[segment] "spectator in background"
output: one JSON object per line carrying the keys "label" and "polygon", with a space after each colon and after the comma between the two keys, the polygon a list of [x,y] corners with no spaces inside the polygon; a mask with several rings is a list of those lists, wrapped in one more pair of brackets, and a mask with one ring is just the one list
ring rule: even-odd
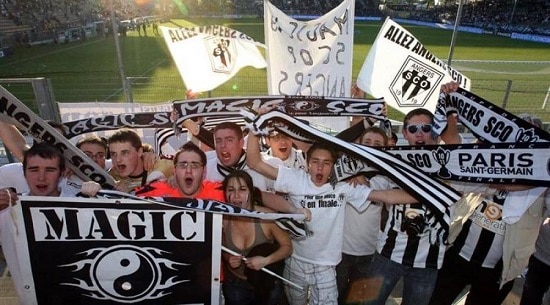
{"label": "spectator in background", "polygon": [[530,258],[521,298],[520,305],[541,305],[545,294],[548,290],[550,286],[550,217],[547,217],[540,229],[539,235],[536,242],[536,251]]}
{"label": "spectator in background", "polygon": [[[244,144],[243,132],[240,126],[232,122],[222,122],[215,127],[213,132],[214,138],[216,157],[208,159],[206,179],[213,181],[223,181],[224,177],[234,170],[244,169],[252,176],[255,186],[263,191],[268,191],[272,189],[273,181],[268,179],[260,174],[249,168],[246,163],[246,155],[243,148]],[[282,161],[276,158],[270,158],[269,163],[275,166],[282,165]]]}
{"label": "spectator in background", "polygon": [[[381,216],[383,207],[382,203],[372,202],[364,211],[360,212],[351,206],[346,204],[345,211],[345,220],[343,237],[342,260],[336,267],[338,290],[338,303],[342,304],[358,302],[366,298],[362,295],[364,282],[367,277],[367,271],[373,256],[376,251],[376,247],[380,231]],[[369,127],[365,131],[358,139],[361,145],[376,147],[387,146],[388,139],[384,131],[377,127]],[[365,185],[369,185],[368,180],[375,174],[374,172],[369,175],[362,175],[354,177],[355,182]]]}
{"label": "spectator in background", "polygon": [[294,141],[288,136],[275,130],[275,131],[270,132],[266,138],[266,144],[270,147],[264,154],[268,156],[276,157],[283,161],[284,165],[291,168],[301,169],[305,169],[306,165],[305,159],[305,155],[303,151],[295,148]]}
{"label": "spectator in background", "polygon": [[139,136],[134,130],[124,128],[118,130],[110,136],[108,140],[109,144],[109,150],[113,166],[109,172],[113,178],[117,181],[116,185],[116,189],[123,192],[128,192],[132,191],[137,187],[143,186],[156,180],[165,180],[173,174],[173,163],[169,160],[156,160],[154,164],[153,168],[150,172],[146,170],[143,157],[143,146]]}
{"label": "spectator in background", "polygon": [[[389,213],[385,228],[378,241],[377,249],[368,271],[368,281],[364,287],[366,299],[360,304],[379,305],[384,304],[400,278],[404,280],[403,293],[403,304],[427,305],[435,285],[438,269],[442,266],[445,249],[445,235],[438,231],[436,212],[431,210],[426,203],[420,202],[412,204],[386,206]],[[433,115],[429,110],[418,108],[409,112],[405,117],[403,123],[403,137],[408,141],[409,145],[430,145],[437,144],[437,138],[432,131]]]}

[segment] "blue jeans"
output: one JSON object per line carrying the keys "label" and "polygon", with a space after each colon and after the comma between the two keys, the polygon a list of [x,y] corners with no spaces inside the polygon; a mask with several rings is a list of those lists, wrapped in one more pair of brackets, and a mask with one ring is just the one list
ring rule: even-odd
{"label": "blue jeans", "polygon": [[368,283],[365,287],[368,298],[359,304],[368,305],[384,305],[400,278],[403,277],[403,282],[402,305],[428,305],[431,296],[434,289],[437,276],[437,270],[429,268],[415,268],[406,266],[392,261],[376,253],[373,258],[368,271]]}
{"label": "blue jeans", "polygon": [[225,303],[227,305],[238,305],[253,304],[255,298],[254,289],[252,285],[245,280],[243,280],[233,277],[229,277],[224,279],[222,286],[222,290],[224,295]]}
{"label": "blue jeans", "polygon": [[367,278],[367,272],[373,257],[373,255],[356,256],[342,253],[342,261],[336,266],[336,270],[338,293],[338,304],[345,304],[348,294],[348,292],[353,293],[353,291],[350,291],[353,283]]}
{"label": "blue jeans", "polygon": [[533,256],[531,256],[528,267],[528,270],[524,284],[522,296],[520,305],[538,305],[542,304],[543,298],[545,293],[548,289],[550,285],[550,266],[547,265]]}
{"label": "blue jeans", "polygon": [[452,247],[446,251],[443,267],[439,271],[436,283],[436,287],[431,299],[430,305],[451,305],[466,286],[470,285],[469,292],[465,304],[468,305],[474,304],[493,305],[500,305],[504,300],[513,286],[513,281],[506,282],[501,289],[499,281],[502,270],[502,262],[498,263],[494,268],[485,268],[478,264],[472,263],[466,260],[460,256],[457,250]]}
{"label": "blue jeans", "polygon": [[[275,281],[273,288],[269,291],[267,296],[258,295],[258,291],[255,291],[254,286],[245,280],[239,279],[229,275],[223,282],[222,289],[225,301],[225,305],[254,305],[258,304],[265,305],[283,305],[287,303],[285,297],[282,283],[278,280]],[[262,298],[266,296],[266,300]]]}

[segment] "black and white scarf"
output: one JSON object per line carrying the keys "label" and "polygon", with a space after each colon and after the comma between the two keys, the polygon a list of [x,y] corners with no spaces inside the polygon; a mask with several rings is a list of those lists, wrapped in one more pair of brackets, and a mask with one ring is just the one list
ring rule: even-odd
{"label": "black and white scarf", "polygon": [[217,169],[218,171],[224,178],[232,172],[236,170],[242,170],[245,168],[246,164],[246,154],[243,150],[239,159],[235,165],[229,167],[222,164],[218,158],[217,163]]}
{"label": "black and white scarf", "polygon": [[443,231],[448,231],[450,220],[450,214],[449,207],[460,199],[460,194],[447,185],[440,181],[429,177],[410,164],[383,151],[365,146],[358,146],[326,134],[301,122],[292,116],[286,114],[279,111],[272,111],[259,116],[250,111],[241,111],[244,117],[251,122],[248,126],[252,132],[260,130],[274,121],[280,122],[280,125],[287,125],[286,130],[279,125],[278,129],[289,136],[298,139],[314,140],[327,142],[335,146],[337,150],[341,151],[354,157],[368,160],[371,165],[391,179],[421,202],[425,203],[428,207],[433,210]]}

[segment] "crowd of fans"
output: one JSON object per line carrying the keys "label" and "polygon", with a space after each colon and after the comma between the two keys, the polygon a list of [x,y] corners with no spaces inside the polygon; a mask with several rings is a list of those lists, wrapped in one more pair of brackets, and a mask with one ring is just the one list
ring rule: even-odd
{"label": "crowd of fans", "polygon": [[[93,0],[38,1],[30,0],[0,0],[0,13],[16,25],[27,26],[25,32],[12,33],[16,44],[24,44],[54,36],[60,31],[81,26],[110,18],[110,7],[109,2]],[[464,5],[461,24],[473,26],[497,33],[505,33],[516,32],[534,34],[550,35],[550,3],[533,0],[523,1],[505,1],[485,0],[483,1],[470,1]],[[436,6],[432,4],[422,5],[394,5],[388,4],[380,6],[379,2],[371,0],[355,0],[355,15],[362,17],[396,16],[429,22],[444,23],[453,23],[456,18],[457,6],[454,2]],[[234,0],[225,2],[211,1],[186,1],[187,13],[192,16],[219,15],[240,15],[263,16],[263,1]],[[167,6],[157,7],[150,1],[144,6],[135,1],[115,1],[115,13],[119,20],[131,19],[142,16],[153,15],[175,16],[182,13],[181,9],[171,1]],[[295,15],[322,15],[338,5],[341,0],[271,0],[272,3],[288,14]]]}
{"label": "crowd of fans", "polygon": [[[531,1],[504,2],[500,1],[488,0],[484,1],[464,3],[461,20],[461,25],[473,26],[498,33],[507,33],[514,32],[546,35],[550,35],[550,6],[547,2]],[[422,21],[440,23],[454,23],[456,18],[457,9],[457,5],[454,3],[449,5],[430,7],[418,9],[411,7],[411,12],[409,18]]]}

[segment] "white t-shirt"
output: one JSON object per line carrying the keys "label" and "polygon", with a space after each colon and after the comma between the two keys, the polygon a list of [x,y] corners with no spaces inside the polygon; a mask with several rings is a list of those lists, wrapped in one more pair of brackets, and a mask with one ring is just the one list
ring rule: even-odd
{"label": "white t-shirt", "polygon": [[292,240],[294,250],[292,256],[299,260],[318,265],[335,266],[340,262],[341,258],[344,224],[345,204],[349,203],[360,211],[365,210],[368,206],[368,199],[371,189],[362,185],[355,187],[349,184],[340,182],[333,186],[328,183],[318,187],[313,183],[309,174],[303,170],[287,168],[281,165],[278,169],[278,175],[274,185],[276,191],[287,193],[292,204],[298,207],[304,206],[310,210],[312,215],[311,221],[307,222],[308,228],[313,234],[303,238]]}
{"label": "white t-shirt", "polygon": [[23,167],[22,163],[10,163],[0,167],[0,188],[14,187],[18,193],[25,193],[29,192],[29,188],[23,173]]}
{"label": "white t-shirt", "polygon": [[[8,207],[0,212],[0,242],[2,246],[2,250],[12,278],[13,283],[21,304],[30,304],[31,300],[27,296],[34,294],[25,288],[22,271],[20,267],[19,260],[20,255],[18,253],[16,249],[16,242],[14,237],[18,234],[23,234],[22,228],[23,228],[23,219],[12,219],[11,207]],[[71,195],[62,192],[59,197],[71,197]],[[16,231],[16,225],[18,229]],[[33,287],[31,284],[31,290]]]}
{"label": "white t-shirt", "polygon": [[[358,211],[350,205],[346,205],[345,210],[345,221],[343,239],[343,253],[356,256],[360,256],[371,255],[375,253],[380,232],[380,225],[383,203],[371,202],[367,209],[361,212]],[[375,176],[370,183],[370,187],[374,190],[390,189],[396,186],[391,180],[384,176]]]}

